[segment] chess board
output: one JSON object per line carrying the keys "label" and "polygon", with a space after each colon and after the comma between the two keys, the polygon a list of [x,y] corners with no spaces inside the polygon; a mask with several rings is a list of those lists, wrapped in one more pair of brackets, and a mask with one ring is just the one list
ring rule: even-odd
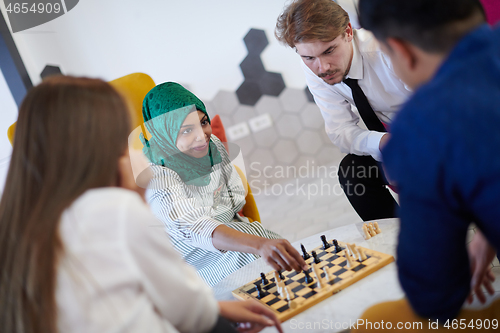
{"label": "chess board", "polygon": [[[350,269],[347,266],[347,261],[345,257],[345,243],[337,242],[344,249],[336,254],[334,246],[324,250],[322,246],[314,249],[321,262],[316,265],[321,271],[321,278],[325,277],[323,270],[324,266],[328,267],[329,276],[330,278],[325,287],[321,289],[310,266],[309,270],[310,276],[315,280],[308,285],[305,281],[305,274],[294,271],[283,271],[285,285],[290,287],[295,297],[290,303],[286,298],[282,298],[278,292],[274,275],[274,271],[267,273],[266,277],[269,283],[264,286],[260,278],[256,279],[232,292],[235,297],[242,300],[250,299],[254,299],[274,310],[279,320],[283,322],[302,312],[381,268],[394,261],[393,256],[382,253],[372,250],[360,247],[365,252],[367,259],[361,262],[353,259],[353,264]],[[260,299],[255,284],[260,284],[264,293]],[[311,257],[305,261],[310,265],[315,260]]]}

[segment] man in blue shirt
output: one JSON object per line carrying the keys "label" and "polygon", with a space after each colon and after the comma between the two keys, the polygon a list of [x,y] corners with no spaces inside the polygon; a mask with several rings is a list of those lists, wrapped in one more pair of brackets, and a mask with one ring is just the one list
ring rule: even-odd
{"label": "man in blue shirt", "polygon": [[[484,12],[478,0],[360,0],[360,22],[363,27],[372,31],[392,61],[396,74],[416,92],[405,105],[392,124],[392,136],[382,153],[389,179],[399,188],[401,228],[397,252],[397,260],[399,279],[416,318],[438,319],[441,325],[451,318],[500,318],[500,302],[496,302],[484,313],[461,309],[464,303],[473,291],[481,302],[486,300],[482,287],[493,294],[491,263],[500,244],[500,155],[497,151],[500,146],[500,29],[493,29],[485,23]],[[466,234],[471,223],[476,223],[477,230],[470,245],[466,246]],[[392,316],[379,314],[381,319],[391,320]]]}

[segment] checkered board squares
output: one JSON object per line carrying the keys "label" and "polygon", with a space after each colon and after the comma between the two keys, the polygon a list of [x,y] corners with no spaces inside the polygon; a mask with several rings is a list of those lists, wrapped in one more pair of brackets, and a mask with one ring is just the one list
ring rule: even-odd
{"label": "checkered board squares", "polygon": [[[304,311],[314,305],[390,263],[395,260],[392,256],[368,249],[362,248],[368,258],[361,262],[353,259],[353,264],[351,268],[347,268],[347,261],[345,257],[345,250],[336,253],[333,246],[325,250],[320,246],[314,250],[321,261],[317,265],[321,272],[321,277],[324,278],[323,267],[327,267],[330,278],[327,282],[327,287],[321,289],[317,282],[311,266],[309,272],[314,281],[309,284],[305,283],[305,274],[292,271],[287,271],[283,272],[284,280],[285,285],[290,287],[296,298],[289,303],[287,299],[283,299],[278,293],[273,270],[265,275],[269,284],[263,285],[260,278],[256,279],[232,292],[236,298],[244,300],[249,299],[254,299],[274,310],[278,318],[283,322]],[[260,284],[263,292],[262,297],[259,299],[256,284]],[[305,261],[310,265],[314,260],[312,257]],[[345,249],[345,243],[339,242],[341,247]]]}

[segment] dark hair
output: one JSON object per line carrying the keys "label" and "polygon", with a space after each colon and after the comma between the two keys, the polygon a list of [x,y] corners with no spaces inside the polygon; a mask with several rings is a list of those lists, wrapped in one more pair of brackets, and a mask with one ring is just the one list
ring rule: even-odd
{"label": "dark hair", "polygon": [[279,42],[289,45],[292,49],[296,43],[307,42],[314,40],[318,40],[324,42],[329,42],[341,35],[344,36],[347,27],[349,23],[349,17],[346,11],[332,0],[298,0],[291,3],[278,18],[275,30],[275,36]]}
{"label": "dark hair", "polygon": [[63,245],[59,236],[59,221],[62,213],[73,201],[90,188],[113,186],[118,180],[118,160],[127,150],[127,139],[131,129],[127,106],[119,94],[107,83],[101,80],[60,76],[55,76],[47,79],[28,92],[20,107],[14,140],[14,146],[4,191],[0,203],[0,331],[12,333],[57,333],[56,283],[58,259],[63,251]]}
{"label": "dark hair", "polygon": [[485,14],[481,4],[478,0],[360,0],[359,6],[360,18],[360,23],[362,27],[373,32],[377,39],[383,42],[389,37],[402,39],[411,43],[425,51],[432,53],[448,53],[461,38],[480,24],[485,22]]}

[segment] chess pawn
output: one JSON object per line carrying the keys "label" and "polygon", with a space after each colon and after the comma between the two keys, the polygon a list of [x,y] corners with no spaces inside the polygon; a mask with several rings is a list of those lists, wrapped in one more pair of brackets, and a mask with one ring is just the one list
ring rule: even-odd
{"label": "chess pawn", "polygon": [[317,283],[318,284],[320,288],[324,288],[326,285],[321,276],[321,272],[317,265],[315,264],[312,265],[313,271],[316,277]]}
{"label": "chess pawn", "polygon": [[330,275],[326,266],[323,267],[323,271],[325,274],[325,281],[328,282],[329,282],[331,277],[330,276]]}
{"label": "chess pawn", "polygon": [[372,237],[376,235],[376,233],[374,229],[373,223],[371,221],[368,225],[368,230],[370,234]]}
{"label": "chess pawn", "polygon": [[286,286],[285,293],[286,291],[287,299],[290,301],[295,298],[295,296],[293,292],[289,286]]}
{"label": "chess pawn", "polygon": [[366,223],[364,223],[362,227],[363,232],[366,240],[370,239],[371,237],[371,236],[368,230]]}
{"label": "chess pawn", "polygon": [[374,229],[376,233],[376,234],[380,234],[382,232],[377,222],[374,222]]}
{"label": "chess pawn", "polygon": [[290,287],[288,285],[285,290],[286,296],[287,301],[288,299],[288,305],[290,309],[294,309],[297,308],[297,302],[293,300],[295,297],[295,296]]}

